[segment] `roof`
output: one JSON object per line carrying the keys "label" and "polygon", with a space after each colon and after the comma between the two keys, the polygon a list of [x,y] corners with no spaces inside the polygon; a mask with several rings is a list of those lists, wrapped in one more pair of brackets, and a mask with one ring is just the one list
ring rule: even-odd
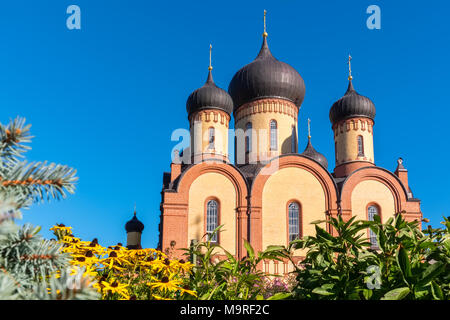
{"label": "roof", "polygon": [[193,113],[201,110],[210,109],[218,109],[224,111],[231,116],[233,109],[233,101],[229,94],[224,90],[220,88],[214,83],[211,70],[210,68],[207,79],[204,85],[200,88],[192,92],[188,98],[186,104],[186,108],[189,115]]}
{"label": "roof", "polygon": [[260,52],[253,62],[246,65],[236,72],[229,85],[228,90],[234,102],[235,111],[245,103],[264,98],[281,98],[293,102],[298,108],[302,104],[305,93],[305,87],[303,79],[297,71],[289,65],[274,58],[271,53],[268,46],[266,37],[264,37]]}
{"label": "roof", "polygon": [[336,101],[332,106],[330,110],[329,116],[330,120],[333,124],[346,119],[356,117],[366,117],[374,120],[376,113],[375,107],[373,102],[368,98],[357,93],[352,84],[352,80],[349,80],[349,84],[346,92],[343,97]]}

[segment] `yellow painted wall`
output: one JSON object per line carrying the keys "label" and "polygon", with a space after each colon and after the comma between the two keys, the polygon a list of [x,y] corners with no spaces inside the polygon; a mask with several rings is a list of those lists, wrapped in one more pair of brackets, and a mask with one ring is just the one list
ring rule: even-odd
{"label": "yellow painted wall", "polygon": [[[263,249],[270,245],[287,245],[287,205],[288,201],[295,199],[300,202],[303,225],[303,235],[315,235],[315,227],[309,223],[315,220],[321,220],[325,219],[325,193],[320,183],[314,175],[304,169],[291,167],[281,169],[269,177],[265,184],[263,191],[262,206],[262,226],[263,230],[262,241],[262,245]],[[304,253],[299,250],[295,253],[302,256]]]}
{"label": "yellow painted wall", "polygon": [[[191,142],[194,146],[194,155],[198,155],[204,153],[213,153],[222,155],[228,157],[228,125],[229,119],[222,114],[212,110],[210,111],[200,111],[200,120],[196,115],[191,122],[191,126],[190,130],[191,134]],[[209,143],[209,128],[212,127],[215,129],[215,141],[213,150],[208,149]]]}
{"label": "yellow painted wall", "polygon": [[390,217],[394,217],[395,211],[395,207],[394,196],[387,186],[380,182],[375,180],[364,180],[356,185],[351,195],[352,213],[353,216],[357,216],[356,220],[367,220],[367,214],[366,209],[369,203],[375,202],[381,209],[382,222],[386,222]]}
{"label": "yellow painted wall", "polygon": [[196,239],[200,241],[205,231],[205,202],[207,198],[212,197],[219,199],[220,205],[220,219],[219,223],[224,225],[223,230],[220,235],[220,244],[228,251],[232,254],[236,254],[236,192],[234,186],[228,178],[218,173],[205,173],[196,178],[191,185],[189,192],[188,217],[188,238],[189,244],[192,239]]}
{"label": "yellow painted wall", "polygon": [[[354,131],[354,123],[350,122],[350,129],[351,130],[347,131],[347,124],[343,122],[343,133],[341,133],[341,129],[340,127],[334,130],[338,130],[338,134],[335,133],[336,150],[337,158],[336,165],[338,165],[346,162],[360,160],[364,161],[368,161],[374,163],[373,133],[373,127],[371,127],[371,132],[369,132],[367,120],[364,121],[365,130],[362,130],[363,121],[356,119],[353,121],[357,122],[358,129]],[[363,136],[364,146],[364,154],[367,159],[368,160],[364,160],[363,157],[358,157],[358,153],[357,136],[359,135]]]}
{"label": "yellow painted wall", "polygon": [[[247,123],[251,122],[253,131],[251,151],[249,157],[255,161],[262,161],[270,159],[281,154],[291,153],[291,148],[292,126],[295,126],[295,141],[298,141],[297,134],[297,121],[291,115],[274,112],[266,112],[264,113],[258,113],[245,116],[238,120],[235,124],[235,129],[240,129],[245,132]],[[274,119],[277,123],[278,133],[278,141],[277,150],[273,151],[270,150],[270,121]],[[238,138],[237,143],[243,146],[236,146],[237,150],[244,150],[245,139],[242,136],[242,140]]]}

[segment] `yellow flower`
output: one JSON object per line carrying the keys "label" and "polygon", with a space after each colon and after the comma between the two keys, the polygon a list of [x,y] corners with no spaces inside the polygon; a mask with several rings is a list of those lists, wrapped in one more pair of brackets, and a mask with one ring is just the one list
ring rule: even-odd
{"label": "yellow flower", "polygon": [[174,300],[176,299],[167,298],[159,296],[159,295],[154,294],[151,296],[157,300]]}
{"label": "yellow flower", "polygon": [[183,270],[185,272],[189,272],[193,267],[194,266],[193,264],[189,262],[185,262],[185,261],[181,259],[182,260],[174,261],[173,263],[174,267]]}
{"label": "yellow flower", "polygon": [[78,266],[89,266],[95,264],[99,262],[99,259],[95,256],[92,254],[93,253],[89,251],[83,254],[77,254],[73,255],[73,259],[71,262],[71,264]]}
{"label": "yellow flower", "polygon": [[106,293],[110,292],[111,294],[117,293],[126,298],[127,299],[129,299],[128,291],[127,291],[126,287],[128,287],[128,284],[120,283],[116,280],[112,279],[113,280],[111,283],[106,281],[102,281],[101,283],[103,286],[102,290]]}
{"label": "yellow flower", "polygon": [[58,224],[49,229],[56,232],[57,231],[62,231],[67,233],[70,234],[72,233],[71,229],[73,228],[71,227],[67,227],[63,224]]}
{"label": "yellow flower", "polygon": [[180,287],[181,295],[182,295],[186,293],[187,294],[191,295],[195,297],[197,297],[197,293],[194,291],[189,289],[187,285],[185,286],[181,288]]}
{"label": "yellow flower", "polygon": [[172,279],[173,275],[171,278],[164,276],[160,281],[157,279],[152,277],[152,280],[156,282],[150,282],[146,284],[153,289],[158,289],[164,291],[162,292],[169,291],[177,291],[181,289],[179,285],[183,282],[180,281],[182,280]]}
{"label": "yellow flower", "polygon": [[124,269],[124,266],[131,265],[131,264],[127,259],[123,258],[123,255],[115,251],[111,251],[108,257],[99,261],[105,266],[103,267],[107,267],[110,269],[115,269],[120,271]]}

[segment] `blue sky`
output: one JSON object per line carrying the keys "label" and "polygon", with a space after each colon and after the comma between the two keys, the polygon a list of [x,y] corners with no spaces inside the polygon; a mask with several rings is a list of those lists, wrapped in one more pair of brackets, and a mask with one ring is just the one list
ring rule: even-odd
{"label": "blue sky", "polygon": [[[43,226],[43,236],[51,237],[50,227],[55,223],[64,223],[73,227],[76,234],[87,240],[97,237],[102,244],[126,243],[125,222],[131,219],[135,201],[139,218],[145,225],[142,241],[144,247],[154,247],[157,241],[163,171],[170,171],[170,151],[176,143],[170,140],[173,129],[188,127],[185,103],[189,94],[206,81],[209,43],[213,44],[213,71],[216,84],[225,89],[236,71],[254,59],[261,45],[262,13],[266,8],[269,46],[274,56],[294,67],[305,79],[306,95],[299,116],[299,151],[306,147],[307,117],[312,119],[313,146],[328,158],[330,170],[334,167],[334,142],[328,115],[331,104],[345,93],[347,86],[347,55],[351,53],[355,89],[371,98],[377,109],[374,131],[376,165],[395,171],[397,157],[403,157],[413,194],[422,200],[422,210],[433,226],[439,226],[442,215],[449,215],[450,174],[447,163],[450,155],[448,137],[450,64],[447,56],[450,49],[448,15],[450,8],[448,1],[306,1],[290,0],[268,1],[171,1],[30,0],[2,2],[0,6],[0,121],[4,123],[20,114],[32,124],[33,148],[27,155],[29,160],[46,160],[69,165],[77,169],[79,178],[76,194],[63,201],[35,205],[24,213],[24,221]],[[368,30],[366,8],[373,3],[381,7],[381,30]],[[71,3],[81,7],[81,30],[68,30],[66,9]]]}

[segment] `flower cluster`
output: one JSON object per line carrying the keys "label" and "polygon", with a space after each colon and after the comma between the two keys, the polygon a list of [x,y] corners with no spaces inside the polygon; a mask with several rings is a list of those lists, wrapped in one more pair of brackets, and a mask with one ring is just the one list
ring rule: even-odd
{"label": "flower cluster", "polygon": [[264,284],[263,293],[264,298],[266,299],[278,293],[282,293],[291,292],[293,288],[296,284],[295,276],[292,272],[282,277],[265,277],[263,280]]}
{"label": "flower cluster", "polygon": [[94,287],[102,294],[102,298],[106,300],[115,300],[156,299],[160,300],[181,299],[191,299],[196,297],[196,292],[188,288],[188,276],[193,266],[189,261],[169,259],[167,255],[155,249],[128,249],[120,244],[106,248],[100,245],[97,239],[90,241],[83,241],[73,235],[71,227],[67,227],[62,224],[58,224],[51,228],[59,242],[63,243],[62,251],[71,254],[71,264],[75,270],[80,267],[84,269],[83,277],[91,277],[95,279]]}

